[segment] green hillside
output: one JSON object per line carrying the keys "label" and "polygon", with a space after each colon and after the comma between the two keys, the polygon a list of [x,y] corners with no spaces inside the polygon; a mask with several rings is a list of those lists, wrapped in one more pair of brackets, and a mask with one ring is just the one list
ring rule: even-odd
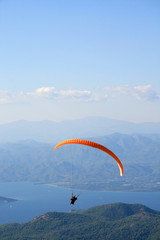
{"label": "green hillside", "polygon": [[83,211],[71,213],[59,213],[57,212],[47,213],[41,216],[37,217],[32,221],[25,224],[11,224],[0,226],[0,239],[3,240],[37,240],[70,240],[83,239],[87,240],[91,239],[124,240],[160,240],[160,212],[148,208],[142,205],[137,204],[133,204],[115,203],[116,204],[111,204],[94,207]]}

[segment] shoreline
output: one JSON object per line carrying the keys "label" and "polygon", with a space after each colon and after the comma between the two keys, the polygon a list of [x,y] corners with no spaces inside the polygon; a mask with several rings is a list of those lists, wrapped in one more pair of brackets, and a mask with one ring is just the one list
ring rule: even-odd
{"label": "shoreline", "polygon": [[66,189],[73,191],[75,190],[76,191],[82,191],[97,192],[110,192],[114,193],[112,192],[119,193],[117,192],[124,193],[136,193],[141,192],[145,193],[160,192],[160,190],[155,191],[147,190],[100,190],[96,189],[96,190],[89,189],[77,188],[73,188],[65,186],[60,185],[53,183],[54,184],[50,183],[49,184],[47,183],[42,183],[42,184],[57,188]]}

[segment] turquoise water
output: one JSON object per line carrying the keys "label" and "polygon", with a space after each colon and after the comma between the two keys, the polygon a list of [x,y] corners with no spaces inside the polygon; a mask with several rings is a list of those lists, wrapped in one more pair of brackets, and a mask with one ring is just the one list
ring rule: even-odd
{"label": "turquoise water", "polygon": [[138,203],[143,204],[153,209],[160,211],[160,192],[104,192],[84,191],[76,190],[73,192],[77,195],[80,194],[79,198],[74,207],[71,207],[70,204],[71,190],[62,188],[53,187],[48,185],[36,184],[25,182],[18,182],[14,183],[0,183],[0,196],[5,197],[14,198],[19,201],[8,203],[0,203],[0,224],[15,222],[19,222],[18,223],[31,221],[35,217],[44,213],[51,211],[68,212],[72,209],[86,209],[90,207],[105,204],[118,202],[131,203]]}

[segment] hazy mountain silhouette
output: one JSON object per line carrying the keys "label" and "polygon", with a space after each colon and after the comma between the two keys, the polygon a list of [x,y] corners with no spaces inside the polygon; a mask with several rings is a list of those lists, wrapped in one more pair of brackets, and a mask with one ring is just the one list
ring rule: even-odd
{"label": "hazy mountain silhouette", "polygon": [[26,121],[18,121],[0,125],[0,142],[17,141],[27,139],[32,139],[37,141],[48,142],[60,141],[60,140],[68,138],[76,138],[93,137],[106,135],[111,134],[116,132],[130,134],[136,133],[143,134],[160,134],[160,122],[155,122],[135,123],[123,121],[101,117],[87,117],[87,118],[72,120],[68,120],[59,122],[47,121],[32,122]]}

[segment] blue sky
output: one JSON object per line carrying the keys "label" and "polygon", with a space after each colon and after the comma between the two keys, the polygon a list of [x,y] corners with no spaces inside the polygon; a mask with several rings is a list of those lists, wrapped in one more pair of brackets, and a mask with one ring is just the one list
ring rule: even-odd
{"label": "blue sky", "polygon": [[160,13],[160,0],[154,0],[83,0],[79,1],[67,0],[22,0],[0,0],[0,111],[0,124],[23,119],[31,121],[48,120],[59,121],[69,119],[74,119],[89,116],[100,116],[136,122],[153,121],[160,121]]}

